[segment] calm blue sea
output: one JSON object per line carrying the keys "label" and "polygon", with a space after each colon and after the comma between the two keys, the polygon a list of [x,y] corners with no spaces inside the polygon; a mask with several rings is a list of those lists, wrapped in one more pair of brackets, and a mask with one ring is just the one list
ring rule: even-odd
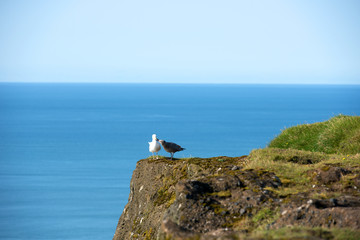
{"label": "calm blue sea", "polygon": [[[263,147],[284,128],[303,123],[310,123],[327,120],[337,114],[360,115],[360,86],[318,85],[179,85],[151,84],[17,84],[1,83],[0,88],[0,239],[34,239],[39,240],[66,239],[112,239],[118,220],[128,199],[130,178],[138,160],[149,156],[148,145],[152,134],[156,133],[159,138],[175,142],[186,148],[184,152],[176,153],[175,157],[239,156],[248,154],[252,149]],[[161,155],[170,155],[162,150]]]}

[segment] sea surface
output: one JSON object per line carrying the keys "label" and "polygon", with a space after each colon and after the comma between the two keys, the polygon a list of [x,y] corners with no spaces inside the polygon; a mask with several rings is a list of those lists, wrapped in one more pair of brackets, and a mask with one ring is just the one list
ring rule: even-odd
{"label": "sea surface", "polygon": [[[149,157],[148,146],[152,134],[156,133],[159,138],[177,143],[186,148],[183,152],[176,153],[175,157],[193,157],[236,156],[247,155],[252,149],[265,147],[282,129],[299,124],[324,121],[338,114],[353,115],[360,115],[360,85],[241,85],[121,84],[54,84],[0,83],[0,239],[29,239],[44,240],[59,239],[63,240],[102,239],[112,239],[119,218],[128,199],[130,179],[137,161]],[[161,150],[160,155],[170,156]]]}

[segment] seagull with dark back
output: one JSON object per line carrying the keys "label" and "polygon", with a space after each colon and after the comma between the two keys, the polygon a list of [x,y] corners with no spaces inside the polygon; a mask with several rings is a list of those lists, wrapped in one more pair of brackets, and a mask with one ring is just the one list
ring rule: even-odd
{"label": "seagull with dark back", "polygon": [[175,152],[182,151],[186,149],[184,148],[183,148],[177,144],[171,142],[167,142],[164,140],[159,140],[159,141],[163,147],[165,151],[169,152],[170,154],[171,152],[171,161],[173,158],[173,156]]}

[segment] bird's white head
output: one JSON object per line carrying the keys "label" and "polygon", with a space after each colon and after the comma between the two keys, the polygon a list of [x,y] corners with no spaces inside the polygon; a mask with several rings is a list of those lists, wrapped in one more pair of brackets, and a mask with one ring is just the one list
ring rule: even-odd
{"label": "bird's white head", "polygon": [[152,137],[153,140],[157,141],[158,140],[156,134],[153,134]]}

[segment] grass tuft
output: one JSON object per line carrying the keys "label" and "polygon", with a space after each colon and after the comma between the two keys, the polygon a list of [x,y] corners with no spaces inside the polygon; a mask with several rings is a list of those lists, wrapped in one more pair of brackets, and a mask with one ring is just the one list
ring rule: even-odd
{"label": "grass tuft", "polygon": [[288,149],[289,148],[314,152],[322,152],[330,154],[336,153],[337,154],[353,154],[360,153],[360,116],[351,116],[339,115],[327,121],[311,124],[304,124],[288,128],[282,131],[281,134],[270,142],[269,147],[275,148]]}
{"label": "grass tuft", "polygon": [[[345,186],[353,186],[352,179],[356,177],[359,171],[360,154],[351,155],[329,154],[292,149],[266,148],[253,150],[249,155],[247,163],[244,167],[244,169],[266,169],[267,171],[274,172],[280,179],[282,183],[282,187],[275,189],[268,189],[281,196],[287,197],[285,196],[311,191],[313,184],[316,184],[311,173],[317,170],[325,171],[332,166],[336,166],[352,170],[353,174],[343,176],[341,182]],[[311,164],[302,164],[304,158],[313,163]],[[293,159],[297,159],[297,161],[293,161]]]}
{"label": "grass tuft", "polygon": [[284,228],[268,230],[261,230],[257,231],[252,234],[253,237],[258,237],[255,239],[323,239],[352,240],[359,239],[360,230],[358,230],[343,228],[334,228],[330,229],[326,228],[319,228],[297,227],[284,227]]}

